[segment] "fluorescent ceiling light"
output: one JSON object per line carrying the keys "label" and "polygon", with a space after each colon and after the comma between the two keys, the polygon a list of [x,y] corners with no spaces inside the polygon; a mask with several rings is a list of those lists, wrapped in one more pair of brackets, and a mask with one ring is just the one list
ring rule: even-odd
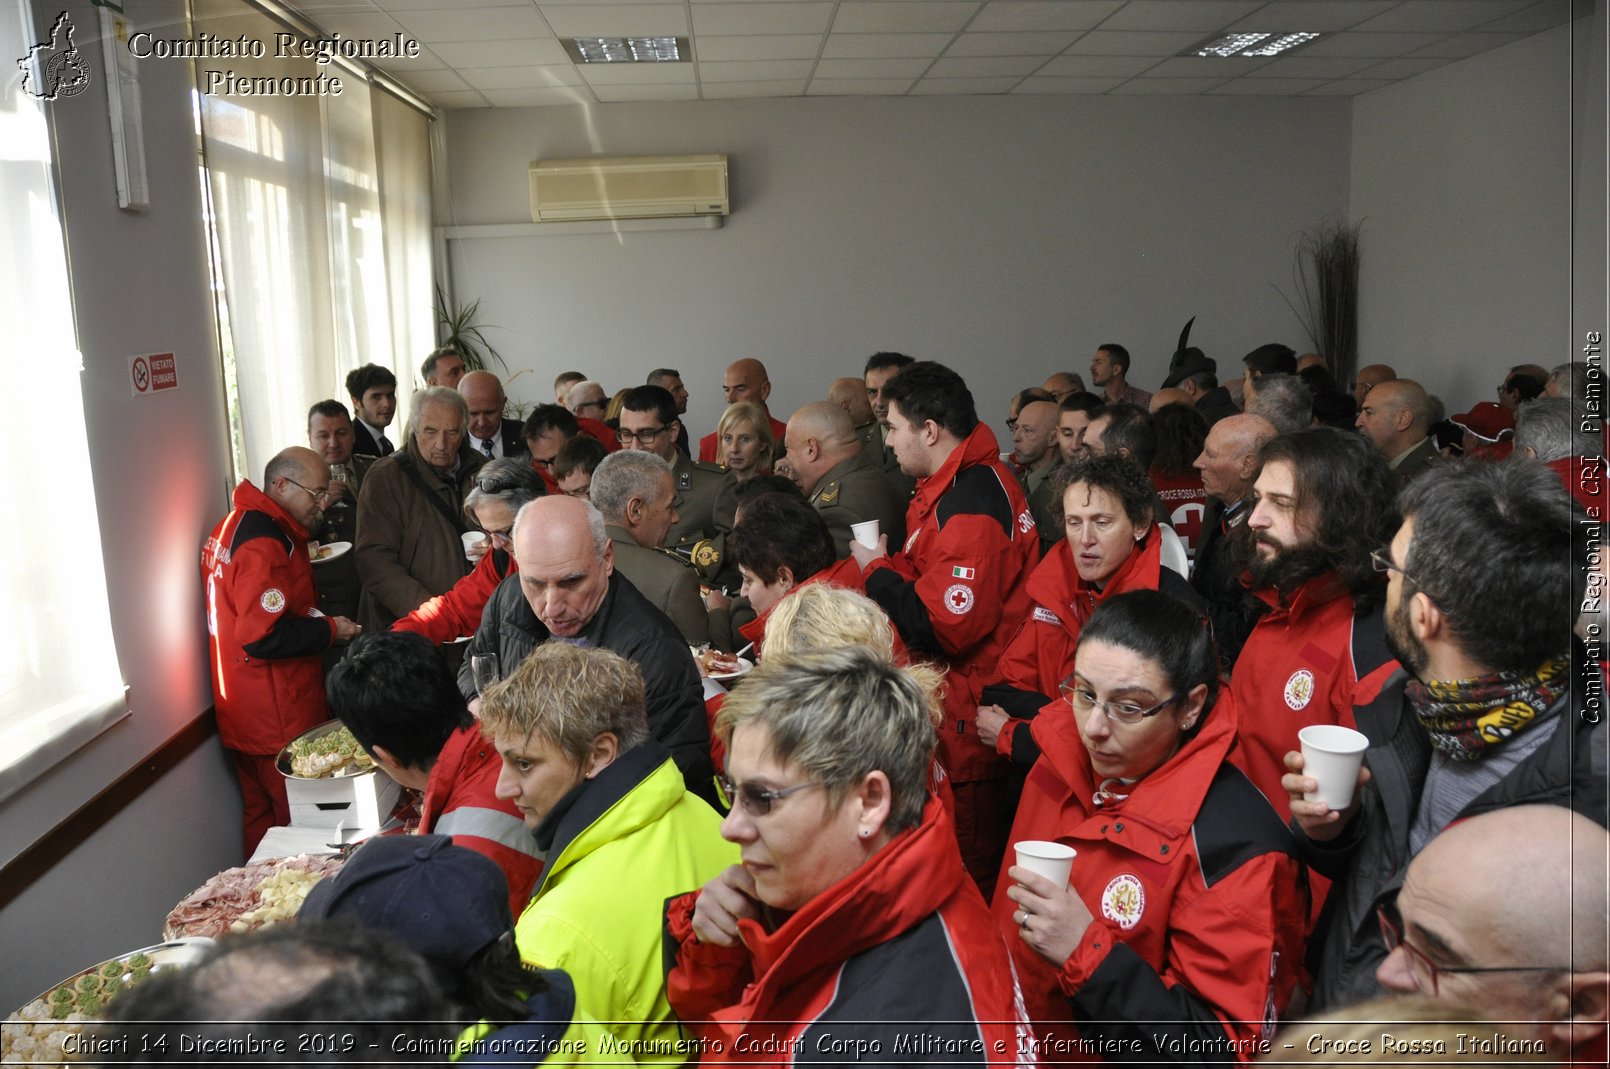
{"label": "fluorescent ceiling light", "polygon": [[1217,58],[1244,57],[1269,57],[1285,53],[1316,39],[1322,35],[1316,32],[1298,32],[1276,33],[1242,32],[1224,34],[1210,39],[1187,50],[1180,55]]}
{"label": "fluorescent ceiling light", "polygon": [[631,63],[686,62],[691,59],[687,38],[673,37],[576,37],[564,39],[563,46],[572,59],[579,63]]}

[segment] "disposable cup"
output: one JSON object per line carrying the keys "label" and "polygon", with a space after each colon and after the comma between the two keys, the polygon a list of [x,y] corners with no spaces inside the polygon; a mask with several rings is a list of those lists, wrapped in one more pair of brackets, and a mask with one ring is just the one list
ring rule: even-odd
{"label": "disposable cup", "polygon": [[1059,889],[1067,886],[1076,852],[1074,848],[1056,842],[1033,840],[1024,840],[1014,844],[1017,865],[1050,879]]}
{"label": "disposable cup", "polygon": [[1304,793],[1305,801],[1321,801],[1331,809],[1341,811],[1351,805],[1363,754],[1369,744],[1367,736],[1353,729],[1335,725],[1311,725],[1298,731],[1300,748],[1304,758],[1304,774],[1318,782],[1318,791]]}
{"label": "disposable cup", "polygon": [[876,518],[851,525],[852,538],[858,543],[869,549],[877,549],[880,535],[880,522]]}
{"label": "disposable cup", "polygon": [[474,559],[470,554],[471,549],[483,543],[488,537],[484,532],[478,531],[473,531],[462,534],[461,539],[467,559]]}

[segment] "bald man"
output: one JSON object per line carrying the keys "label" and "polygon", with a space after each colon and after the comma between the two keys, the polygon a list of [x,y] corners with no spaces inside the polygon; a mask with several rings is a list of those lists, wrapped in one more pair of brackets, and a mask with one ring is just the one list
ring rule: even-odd
{"label": "bald man", "polygon": [[1356,402],[1362,407],[1365,398],[1373,388],[1383,382],[1397,379],[1397,374],[1393,368],[1384,364],[1371,364],[1359,369],[1354,379],[1353,390]]}
{"label": "bald man", "polygon": [[[724,403],[729,406],[740,401],[750,401],[758,404],[767,414],[775,442],[783,443],[786,427],[784,423],[771,416],[768,404],[771,386],[766,368],[760,360],[745,358],[730,363],[723,376]],[[719,449],[718,435],[714,432],[700,439],[699,460],[708,463],[716,463]]]}
{"label": "bald man", "polygon": [[477,370],[466,373],[458,381],[457,389],[467,402],[469,419],[466,445],[470,450],[490,459],[528,455],[522,436],[523,421],[502,417],[507,397],[500,379],[491,371]]}
{"label": "bald man", "polygon": [[1395,379],[1378,384],[1366,395],[1355,425],[1387,460],[1402,484],[1406,483],[1441,458],[1435,442],[1429,435],[1433,410],[1432,402],[1422,386],[1413,380]]}
{"label": "bald man", "polygon": [[880,427],[867,394],[865,380],[857,377],[842,377],[834,380],[828,389],[827,400],[844,408],[851,418],[852,425],[864,448],[870,453],[881,453],[882,443]]}
{"label": "bald man", "polygon": [[1079,374],[1070,372],[1055,372],[1046,379],[1042,388],[1049,393],[1058,404],[1073,394],[1086,392],[1083,378]]}
{"label": "bald man", "polygon": [[332,644],[351,640],[361,630],[351,619],[319,613],[308,546],[311,530],[319,524],[328,496],[329,468],[320,455],[302,446],[282,450],[266,465],[262,490],[245,479],[234,490],[231,511],[212,531],[202,550],[201,571],[206,598],[213,689],[220,742],[232,754],[243,797],[243,847],[249,856],[270,826],[290,824],[284,777],[275,768],[276,754],[297,736],[328,719],[324,693],[322,655]]}
{"label": "bald man", "polygon": [[1250,511],[1250,495],[1259,465],[1259,451],[1277,432],[1269,421],[1257,415],[1243,414],[1225,417],[1212,425],[1194,466],[1200,472],[1208,498],[1190,582],[1207,602],[1223,666],[1228,671],[1259,617],[1240,582],[1240,569],[1232,560],[1230,533],[1244,522]]}
{"label": "bald man", "polygon": [[793,478],[812,505],[818,510],[832,535],[839,560],[849,557],[852,525],[876,519],[891,545],[903,545],[905,500],[864,445],[846,409],[830,400],[803,405],[790,419],[784,434]]}
{"label": "bald man", "polygon": [[1149,405],[1149,413],[1154,414],[1163,407],[1170,404],[1179,404],[1187,406],[1194,406],[1194,399],[1191,393],[1182,388],[1176,387],[1166,387],[1154,392]]}
{"label": "bald man", "polygon": [[1545,804],[1499,809],[1453,824],[1433,839],[1408,866],[1386,938],[1391,951],[1378,968],[1377,980],[1388,991],[1420,994],[1457,1007],[1477,1008],[1490,1019],[1515,1022],[1509,1030],[1538,1044],[1537,1050],[1560,1062],[1603,1065],[1610,975],[1606,952],[1607,908],[1606,866],[1610,861],[1610,833],[1593,821],[1568,809]]}

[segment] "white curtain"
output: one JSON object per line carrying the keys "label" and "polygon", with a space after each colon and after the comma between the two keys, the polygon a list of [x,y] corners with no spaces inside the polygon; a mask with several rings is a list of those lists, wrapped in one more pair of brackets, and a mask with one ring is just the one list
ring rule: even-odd
{"label": "white curtain", "polygon": [[[306,409],[323,398],[347,399],[343,381],[349,371],[368,362],[390,367],[399,379],[399,403],[405,407],[416,365],[432,347],[429,217],[412,209],[416,200],[428,205],[430,169],[412,146],[427,141],[428,119],[345,70],[273,57],[230,61],[238,77],[302,78],[335,73],[344,83],[339,96],[199,96],[206,177],[221,285],[220,318],[226,378],[232,381],[238,475],[258,480],[268,459],[288,445],[306,444]],[[217,36],[269,40],[285,27],[235,0],[197,0],[196,25]]]}
{"label": "white curtain", "polygon": [[[49,442],[49,462],[0,465],[0,672],[0,798],[7,797],[124,714],[124,685],[113,641],[95,504],[80,385],[81,360],[76,343],[61,222],[50,176],[51,150],[43,108],[14,73],[0,82],[0,320],[8,325],[14,352],[28,355],[28,395],[49,399],[49,404],[14,403],[7,408],[16,442]],[[36,42],[27,4],[7,5],[0,17],[0,57],[24,56]],[[39,503],[62,499],[62,487],[74,487],[71,509],[54,516]]]}

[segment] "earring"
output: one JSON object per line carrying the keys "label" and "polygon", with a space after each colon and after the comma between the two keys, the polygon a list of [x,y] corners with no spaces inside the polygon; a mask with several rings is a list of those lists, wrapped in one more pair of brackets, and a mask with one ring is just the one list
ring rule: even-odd
{"label": "earring", "polygon": [[859,831],[859,836],[861,839],[865,839],[869,838],[871,834],[871,829],[863,827]]}

